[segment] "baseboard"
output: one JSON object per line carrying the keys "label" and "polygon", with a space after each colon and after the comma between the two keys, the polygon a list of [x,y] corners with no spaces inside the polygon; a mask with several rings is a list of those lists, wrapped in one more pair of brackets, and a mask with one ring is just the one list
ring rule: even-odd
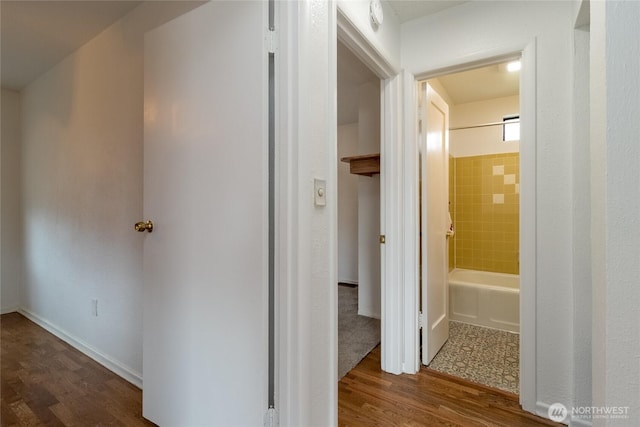
{"label": "baseboard", "polygon": [[[565,405],[569,412],[569,417],[562,424],[567,424],[571,427],[591,427],[593,421],[571,416],[572,407]],[[542,402],[537,402],[536,409],[537,415],[548,419],[548,410],[550,405]]]}
{"label": "baseboard", "polygon": [[[549,416],[549,407],[552,405],[542,402],[537,401],[539,402],[536,402],[536,415],[546,419],[550,419]],[[568,425],[570,417],[566,417],[562,424]],[[567,406],[567,409],[570,410],[570,407]]]}
{"label": "baseboard", "polygon": [[0,314],[6,314],[19,311],[19,307],[17,306],[12,306],[14,307],[10,307],[2,308],[0,310]]}
{"label": "baseboard", "polygon": [[359,286],[356,284],[355,284],[344,282],[338,282],[338,286],[346,287],[348,288],[355,289]]}
{"label": "baseboard", "polygon": [[376,313],[365,310],[362,310],[362,311],[359,309],[357,314],[361,316],[363,316],[377,319],[381,319],[381,317],[380,313]]}
{"label": "baseboard", "polygon": [[67,343],[76,349],[127,381],[141,389],[143,384],[142,375],[129,367],[117,361],[95,349],[91,346],[67,332],[54,325],[42,317],[23,308],[18,308],[18,312],[41,327]]}
{"label": "baseboard", "polygon": [[592,427],[592,423],[591,421],[572,417],[570,422],[569,425],[571,427]]}

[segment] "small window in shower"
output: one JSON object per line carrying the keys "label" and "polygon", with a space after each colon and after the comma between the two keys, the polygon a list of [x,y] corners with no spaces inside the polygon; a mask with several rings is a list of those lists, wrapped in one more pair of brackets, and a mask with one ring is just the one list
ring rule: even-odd
{"label": "small window in shower", "polygon": [[508,115],[503,117],[503,142],[514,141],[520,141],[520,124],[519,115]]}

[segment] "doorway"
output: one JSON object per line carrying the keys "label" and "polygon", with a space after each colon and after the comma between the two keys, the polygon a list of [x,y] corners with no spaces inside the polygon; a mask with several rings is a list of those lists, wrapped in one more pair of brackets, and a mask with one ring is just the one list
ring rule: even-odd
{"label": "doorway", "polygon": [[[437,201],[433,195],[424,193],[421,207],[428,212],[429,207],[446,205],[446,243],[437,238],[441,246],[446,246],[447,270],[445,289],[449,331],[448,340],[444,344],[423,332],[423,363],[433,369],[515,394],[519,394],[520,304],[519,290],[520,254],[520,120],[520,99],[519,58],[461,72],[439,76],[420,83],[429,87],[449,106],[448,148],[449,152],[442,169],[447,170],[446,183],[447,202]],[[423,295],[433,290],[433,280],[425,274],[422,280]],[[433,221],[422,220],[421,235],[433,234]],[[426,319],[432,307],[423,299],[423,311]],[[423,236],[422,253],[433,243]],[[427,319],[422,329],[428,333],[431,324]],[[444,234],[445,228],[438,224],[439,234]],[[423,257],[423,266],[433,269]],[[430,164],[421,161],[422,170]],[[434,344],[440,349],[435,355]],[[421,149],[421,159],[427,158]]]}
{"label": "doorway", "polygon": [[342,43],[338,41],[337,52],[337,96],[338,124],[337,135],[338,205],[338,380],[358,364],[380,341],[381,293],[381,274],[380,251],[378,237],[380,233],[380,177],[379,173],[380,139],[380,79]]}
{"label": "doorway", "polygon": [[[383,271],[382,276],[382,302],[384,315],[382,326],[381,365],[385,373],[416,373],[420,368],[419,316],[418,231],[417,148],[414,143],[417,137],[416,120],[416,82],[447,74],[498,63],[522,55],[521,88],[521,112],[520,209],[523,213],[520,225],[520,259],[525,260],[520,266],[520,301],[536,301],[536,235],[537,231],[536,210],[536,39],[525,39],[484,49],[472,55],[444,54],[440,62],[426,61],[427,67],[402,71],[376,50],[367,38],[356,30],[352,23],[338,7],[337,22],[337,38],[343,42],[384,81],[381,97],[382,105],[383,134],[381,140],[382,161],[381,188],[382,234],[386,235],[386,244],[381,245]],[[520,305],[520,402],[527,411],[534,411],[536,406],[536,305],[529,303]]]}

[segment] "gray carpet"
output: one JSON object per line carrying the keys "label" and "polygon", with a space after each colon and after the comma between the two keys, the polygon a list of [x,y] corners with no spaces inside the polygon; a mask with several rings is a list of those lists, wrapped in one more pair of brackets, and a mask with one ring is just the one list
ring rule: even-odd
{"label": "gray carpet", "polygon": [[475,382],[504,390],[515,394],[519,394],[519,334],[492,329],[451,321],[449,339],[432,361],[429,368]]}
{"label": "gray carpet", "polygon": [[357,310],[358,303],[357,296],[358,289],[344,286],[338,286],[338,378],[341,379],[363,359],[373,348],[380,343],[380,320],[358,315]]}

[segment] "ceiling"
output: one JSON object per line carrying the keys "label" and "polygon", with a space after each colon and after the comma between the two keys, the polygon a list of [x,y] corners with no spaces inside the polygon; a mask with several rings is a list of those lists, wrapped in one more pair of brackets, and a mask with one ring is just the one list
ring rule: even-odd
{"label": "ceiling", "polygon": [[1,0],[0,4],[1,12],[1,85],[5,88],[20,90],[127,13],[143,2],[137,1],[12,1]]}
{"label": "ceiling", "polygon": [[[20,90],[123,16],[143,2],[139,1],[13,1],[1,0],[0,4],[1,12],[1,85],[5,88]],[[503,73],[499,73],[495,70],[477,70],[439,78],[455,103],[471,102],[479,97],[487,97],[489,93],[497,93],[502,97],[517,93],[517,80]],[[378,80],[345,46],[339,45],[338,93],[349,94],[340,101],[339,121],[347,123],[357,120],[357,95],[354,88],[369,80]],[[401,23],[465,3],[457,0],[386,0],[397,14]],[[511,89],[507,89],[503,84],[505,80],[511,83]],[[484,79],[482,85],[474,83],[480,78]]]}
{"label": "ceiling", "polygon": [[420,17],[437,13],[441,11],[467,2],[468,1],[452,0],[387,0],[387,2],[396,13],[401,23],[403,23]]}
{"label": "ceiling", "polygon": [[438,79],[447,92],[454,105],[480,101],[484,100],[517,95],[519,94],[519,72],[508,72],[506,69],[506,64],[499,64],[439,77]]}
{"label": "ceiling", "polygon": [[[142,1],[56,1],[0,0],[1,14],[1,47],[1,57],[0,84],[5,88],[20,90],[127,13],[139,5]],[[389,3],[401,22],[436,13],[466,2],[457,0],[383,0]]]}

